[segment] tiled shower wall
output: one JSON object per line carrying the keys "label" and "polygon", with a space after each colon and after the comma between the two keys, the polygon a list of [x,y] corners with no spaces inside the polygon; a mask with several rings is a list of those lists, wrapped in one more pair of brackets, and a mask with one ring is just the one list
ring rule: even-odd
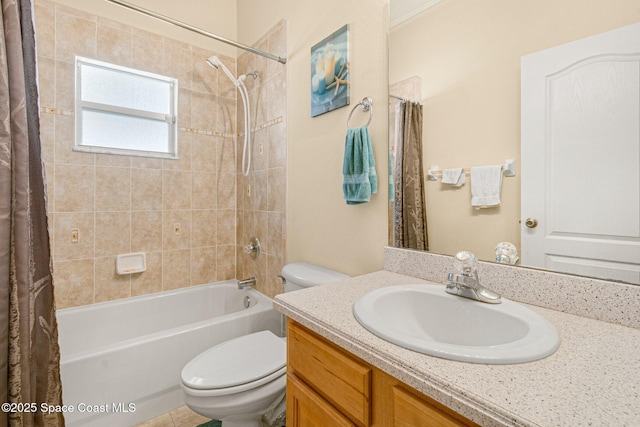
{"label": "tiled shower wall", "polygon": [[[251,101],[251,127],[254,128],[251,170],[246,178],[241,171],[242,152],[244,139],[242,133],[238,138],[238,158],[237,171],[238,193],[237,229],[238,255],[238,278],[257,277],[257,289],[271,297],[283,291],[282,283],[278,277],[285,261],[286,205],[286,173],[287,133],[286,124],[287,80],[285,65],[254,54],[245,53],[238,57],[238,70],[239,74],[257,72],[258,78],[247,77],[246,83]],[[286,21],[281,21],[258,40],[252,47],[286,58]],[[247,245],[252,237],[258,237],[261,243],[261,256],[254,260],[242,250]],[[244,126],[242,103],[239,98],[238,103],[238,129],[241,134]]]}
{"label": "tiled shower wall", "polygon": [[[39,68],[42,140],[47,174],[50,230],[52,242],[57,307],[62,308],[133,296],[236,277],[236,177],[235,173],[236,111],[236,91],[227,78],[206,65],[205,59],[214,53],[45,0],[35,0]],[[74,152],[74,54],[179,78],[179,160],[171,160]],[[115,260],[117,253],[146,252],[147,272],[119,277],[115,272]],[[228,68],[235,72],[236,59],[219,55]],[[282,124],[266,127],[264,133],[282,132]],[[75,228],[79,233],[78,243],[72,243],[71,234]],[[265,167],[260,176],[273,173]],[[265,215],[267,220],[285,220]],[[278,180],[284,168],[280,165]]]}

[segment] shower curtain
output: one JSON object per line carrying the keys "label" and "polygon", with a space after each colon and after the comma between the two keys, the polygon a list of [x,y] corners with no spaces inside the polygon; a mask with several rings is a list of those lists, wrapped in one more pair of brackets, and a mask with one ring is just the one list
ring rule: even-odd
{"label": "shower curtain", "polygon": [[396,122],[395,159],[393,171],[394,191],[394,219],[393,244],[397,247],[421,250],[428,250],[428,241],[426,211],[424,199],[424,179],[422,137],[423,120],[422,105],[415,102],[404,101],[396,105]]}
{"label": "shower curtain", "polygon": [[61,426],[65,423],[61,413],[45,414],[40,405],[61,405],[61,387],[59,371],[59,352],[51,270],[49,240],[47,226],[45,185],[40,143],[34,30],[32,20],[32,8],[30,0],[1,0],[0,59],[0,299],[0,403],[5,404],[0,412],[0,425],[19,426]]}

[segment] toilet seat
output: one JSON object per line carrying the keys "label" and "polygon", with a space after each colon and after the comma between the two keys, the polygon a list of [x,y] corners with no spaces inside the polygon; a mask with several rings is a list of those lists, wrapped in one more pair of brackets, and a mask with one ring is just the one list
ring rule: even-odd
{"label": "toilet seat", "polygon": [[286,371],[286,341],[269,331],[261,331],[229,340],[213,347],[198,355],[183,368],[181,375],[183,386],[190,389],[196,394],[220,395],[236,393],[254,388],[271,381],[283,375]]}

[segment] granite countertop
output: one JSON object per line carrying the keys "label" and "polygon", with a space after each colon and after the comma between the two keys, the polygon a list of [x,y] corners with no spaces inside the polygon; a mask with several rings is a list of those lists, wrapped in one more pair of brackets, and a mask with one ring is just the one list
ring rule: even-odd
{"label": "granite countertop", "polygon": [[640,426],[640,330],[525,304],[529,308],[547,318],[557,329],[561,340],[559,349],[551,356],[535,362],[511,365],[485,365],[451,361],[417,353],[384,341],[363,328],[352,315],[352,306],[356,299],[367,292],[384,286],[417,283],[445,286],[412,277],[386,271],[381,271],[321,286],[279,295],[273,300],[276,309],[359,357],[470,419],[484,426],[570,426],[593,425]]}

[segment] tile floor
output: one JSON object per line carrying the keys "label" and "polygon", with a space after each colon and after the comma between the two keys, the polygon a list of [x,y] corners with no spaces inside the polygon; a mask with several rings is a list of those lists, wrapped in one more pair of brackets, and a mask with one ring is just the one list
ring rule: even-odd
{"label": "tile floor", "polygon": [[210,421],[209,419],[193,412],[186,405],[170,412],[137,425],[136,427],[195,427],[203,423]]}

